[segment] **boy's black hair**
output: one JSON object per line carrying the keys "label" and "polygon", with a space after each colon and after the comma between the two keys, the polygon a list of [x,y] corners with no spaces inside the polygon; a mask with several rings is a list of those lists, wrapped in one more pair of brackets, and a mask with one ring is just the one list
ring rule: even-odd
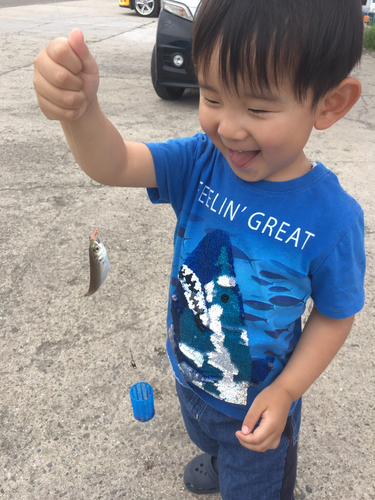
{"label": "boy's black hair", "polygon": [[361,57],[363,38],[363,18],[361,0],[201,0],[193,24],[193,60],[197,68],[203,70],[203,77],[208,69],[213,51],[219,46],[219,67],[221,82],[227,86],[234,83],[235,89],[241,79],[252,89],[269,90],[271,82],[277,85],[285,78],[290,82],[297,100],[302,102],[311,88],[313,99],[313,107],[330,90],[348,76]]}

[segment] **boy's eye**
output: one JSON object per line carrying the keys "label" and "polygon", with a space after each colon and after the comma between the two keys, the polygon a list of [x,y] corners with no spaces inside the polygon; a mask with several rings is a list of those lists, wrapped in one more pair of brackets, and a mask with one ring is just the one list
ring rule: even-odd
{"label": "boy's eye", "polygon": [[249,108],[248,111],[250,111],[252,113],[257,114],[268,113],[268,111],[259,109],[255,109]]}
{"label": "boy's eye", "polygon": [[218,102],[214,100],[206,98],[205,96],[204,99],[205,103],[210,104],[218,104]]}

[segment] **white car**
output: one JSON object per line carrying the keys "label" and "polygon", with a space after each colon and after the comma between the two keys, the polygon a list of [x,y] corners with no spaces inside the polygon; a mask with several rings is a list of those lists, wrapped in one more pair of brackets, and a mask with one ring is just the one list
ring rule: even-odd
{"label": "white car", "polygon": [[129,8],[135,10],[138,15],[148,17],[155,17],[159,14],[160,8],[160,0],[119,0],[119,6],[122,7]]}
{"label": "white car", "polygon": [[[367,14],[371,13],[375,13],[375,0],[366,0],[366,1],[362,8],[363,12]],[[363,1],[362,3],[364,3],[364,0]]]}

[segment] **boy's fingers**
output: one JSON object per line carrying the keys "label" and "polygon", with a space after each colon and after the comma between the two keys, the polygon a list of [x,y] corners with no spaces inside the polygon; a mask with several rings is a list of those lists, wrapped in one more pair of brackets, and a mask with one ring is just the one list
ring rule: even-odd
{"label": "boy's fingers", "polygon": [[84,104],[85,100],[85,96],[82,91],[68,90],[62,90],[54,85],[43,79],[42,85],[38,85],[37,95],[42,97],[47,100],[54,103],[57,106],[63,109],[72,110],[77,110]]}
{"label": "boy's fingers", "polygon": [[[39,63],[38,59],[36,57],[35,64],[36,69],[34,77],[34,85],[39,89],[44,87],[48,87],[49,84],[59,89],[62,89],[74,91],[80,91],[82,87],[82,79],[74,74],[70,70],[54,61],[51,57],[46,65],[43,61]],[[76,55],[73,56],[78,59]]]}
{"label": "boy's fingers", "polygon": [[263,405],[257,405],[258,401],[254,399],[254,401],[247,413],[243,422],[241,430],[243,434],[249,434],[253,431],[260,419],[265,409]]}
{"label": "boy's fingers", "polygon": [[85,113],[97,90],[99,79],[98,67],[95,60],[88,49],[84,41],[82,31],[74,30],[67,39],[62,38],[56,39],[49,43],[46,48],[41,51],[35,59],[34,85],[40,107],[47,118],[54,120],[70,121],[80,118]]}
{"label": "boy's fingers", "polygon": [[236,432],[236,435],[238,439],[249,444],[258,445],[263,442],[266,436],[264,434],[260,428],[258,427],[252,432],[247,432],[247,431],[244,425],[241,430]]}
{"label": "boy's fingers", "polygon": [[37,93],[37,99],[40,107],[43,113],[48,119],[53,120],[66,121],[70,121],[74,120],[79,117],[80,110],[64,109],[58,106],[41,95]]}
{"label": "boy's fingers", "polygon": [[275,426],[271,425],[264,420],[266,419],[262,419],[259,425],[250,433],[246,434],[244,431],[244,425],[241,431],[237,431],[236,436],[238,438],[242,445],[254,451],[264,451],[268,449],[272,449],[278,446],[280,436],[275,431]]}
{"label": "boy's fingers", "polygon": [[73,75],[77,75],[81,72],[83,65],[82,61],[72,48],[69,43],[67,39],[63,38],[57,38],[49,43],[46,48],[47,53],[51,60],[60,66],[70,71]]}
{"label": "boy's fingers", "polygon": [[[253,433],[249,436],[244,436],[240,434],[237,434],[237,437],[242,446],[253,451],[260,452],[264,452],[268,450],[277,448],[280,442],[280,437],[277,438],[272,436],[267,437],[261,440],[254,440]],[[249,439],[251,435],[252,439]]]}
{"label": "boy's fingers", "polygon": [[98,71],[98,67],[96,61],[90,52],[84,40],[82,31],[78,29],[74,29],[70,34],[68,39],[69,45],[79,59],[81,63],[82,67],[81,68],[84,73],[89,74],[96,74]]}

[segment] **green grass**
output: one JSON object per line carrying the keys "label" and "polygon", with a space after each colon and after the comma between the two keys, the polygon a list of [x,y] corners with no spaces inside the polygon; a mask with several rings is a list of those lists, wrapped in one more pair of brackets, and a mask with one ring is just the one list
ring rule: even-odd
{"label": "green grass", "polygon": [[373,23],[373,25],[366,27],[364,31],[364,47],[369,50],[371,51],[375,51],[375,26]]}

